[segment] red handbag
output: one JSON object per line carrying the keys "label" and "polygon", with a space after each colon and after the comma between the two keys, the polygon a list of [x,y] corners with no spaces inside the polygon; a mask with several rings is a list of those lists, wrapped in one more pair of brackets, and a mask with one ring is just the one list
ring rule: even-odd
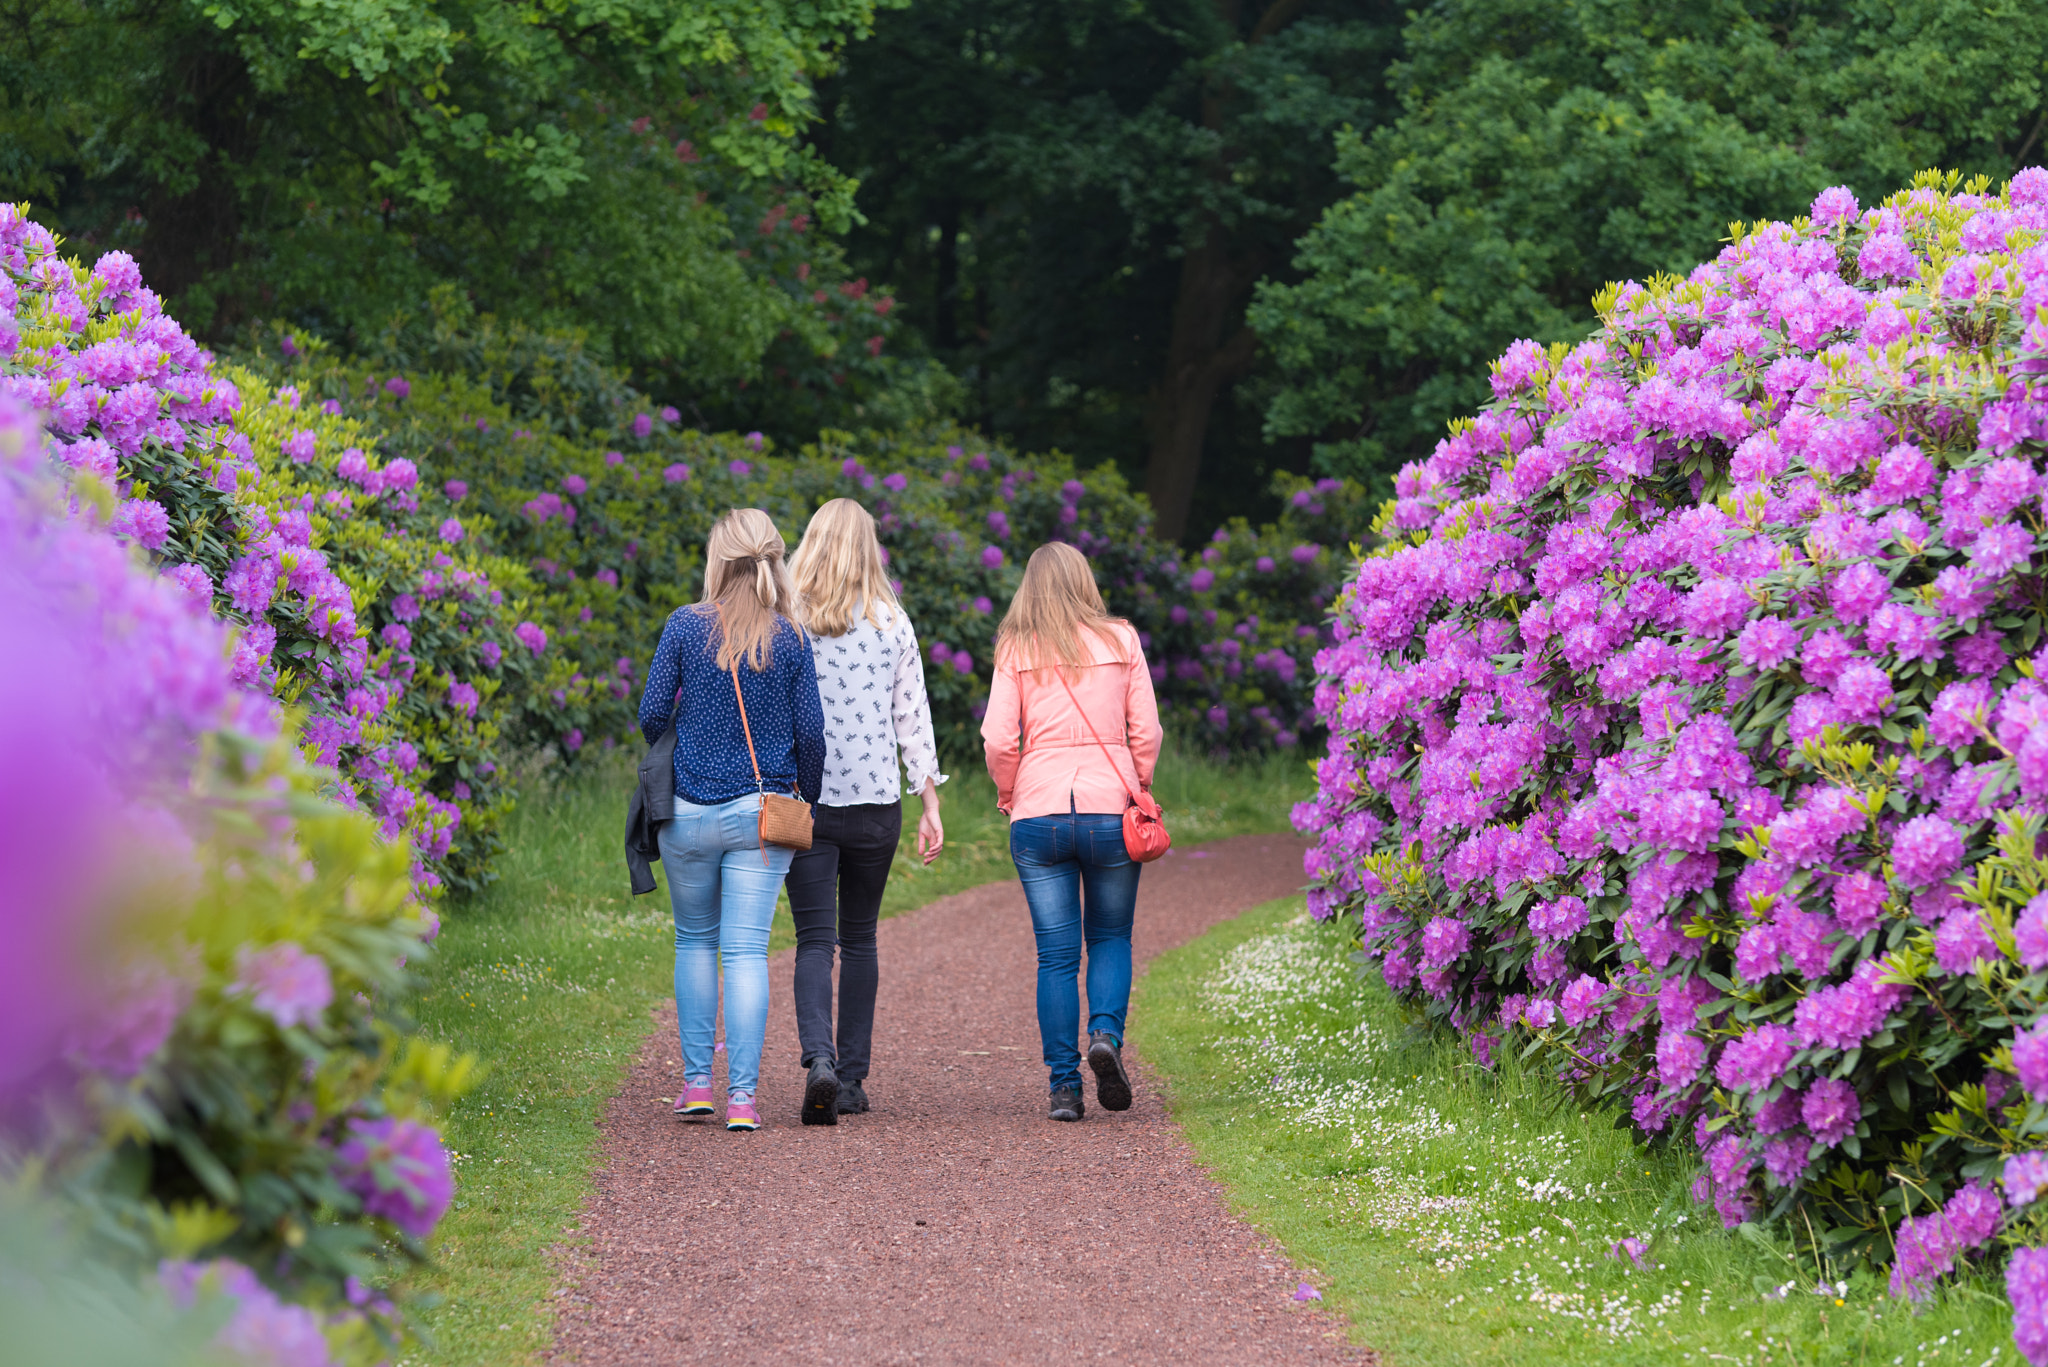
{"label": "red handbag", "polygon": [[1143,863],[1158,859],[1171,849],[1171,838],[1163,823],[1163,812],[1148,792],[1133,790],[1087,717],[1069,683],[1055,666],[1054,672],[1068,693],[1089,732],[1125,788],[1129,801],[1123,815],[1123,834],[1127,853],[1134,862]]}

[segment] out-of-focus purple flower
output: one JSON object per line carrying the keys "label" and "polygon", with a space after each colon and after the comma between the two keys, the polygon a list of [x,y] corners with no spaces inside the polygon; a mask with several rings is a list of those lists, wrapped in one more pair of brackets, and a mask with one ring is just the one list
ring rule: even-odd
{"label": "out-of-focus purple flower", "polygon": [[326,961],[287,940],[258,950],[245,946],[237,953],[237,975],[230,990],[249,996],[256,1009],[270,1016],[281,1029],[317,1023],[334,998],[332,982]]}
{"label": "out-of-focus purple flower", "polygon": [[1310,1283],[1300,1282],[1294,1292],[1292,1298],[1296,1302],[1318,1302],[1322,1300],[1321,1292]]}
{"label": "out-of-focus purple flower", "polygon": [[408,380],[401,376],[393,376],[386,381],[383,387],[385,392],[400,400],[408,398],[411,391],[411,386]]}
{"label": "out-of-focus purple flower", "polygon": [[636,438],[645,439],[651,434],[653,423],[652,417],[644,412],[635,415],[631,423],[631,431]]}
{"label": "out-of-focus purple flower", "polygon": [[1219,705],[1210,707],[1206,714],[1207,719],[1211,726],[1219,730],[1225,729],[1229,721],[1229,713],[1226,707]]}
{"label": "out-of-focus purple flower", "polygon": [[189,1310],[207,1293],[226,1298],[234,1307],[231,1317],[215,1336],[214,1343],[241,1361],[271,1367],[329,1367],[334,1361],[318,1315],[306,1307],[283,1302],[244,1265],[223,1259],[204,1264],[170,1261],[159,1264],[158,1278],[174,1305]]}
{"label": "out-of-focus purple flower", "polygon": [[566,752],[573,753],[579,751],[583,744],[584,738],[580,728],[571,728],[563,737],[562,743]]}
{"label": "out-of-focus purple flower", "polygon": [[1618,1261],[1625,1257],[1637,1268],[1645,1267],[1645,1261],[1649,1246],[1644,1240],[1630,1236],[1617,1241],[1611,1246],[1608,1256]]}
{"label": "out-of-focus purple flower", "polygon": [[420,606],[417,598],[411,594],[399,594],[391,600],[391,614],[402,622],[416,620],[420,615]]}
{"label": "out-of-focus purple flower", "polygon": [[310,430],[301,429],[293,433],[281,443],[282,454],[296,464],[310,463],[314,458],[316,451],[316,435]]}
{"label": "out-of-focus purple flower", "polygon": [[2048,1365],[2048,1249],[2023,1247],[2015,1250],[2008,1261],[2006,1269],[2006,1287],[2013,1310],[2013,1336],[2015,1344],[2032,1367]]}
{"label": "out-of-focus purple flower", "polygon": [[522,644],[526,646],[533,655],[538,656],[546,650],[548,641],[547,634],[544,629],[532,622],[526,621],[519,624],[514,630],[514,636]]}
{"label": "out-of-focus purple flower", "polygon": [[1199,593],[1208,591],[1213,587],[1215,580],[1214,572],[1206,567],[1195,570],[1190,579],[1190,590]]}
{"label": "out-of-focus purple flower", "polygon": [[603,453],[603,459],[606,467],[617,467],[624,464],[624,455],[621,451],[612,450]]}
{"label": "out-of-focus purple flower", "polygon": [[663,475],[666,482],[671,483],[680,483],[688,481],[692,474],[691,467],[683,463],[674,463],[664,468]]}
{"label": "out-of-focus purple flower", "polygon": [[1275,562],[1271,556],[1261,555],[1255,561],[1255,570],[1262,574],[1274,572]]}
{"label": "out-of-focus purple flower", "polygon": [[992,545],[984,547],[980,555],[980,562],[984,568],[989,569],[1001,568],[1005,560],[1005,555],[1001,548]]}
{"label": "out-of-focus purple flower", "polygon": [[466,715],[474,716],[480,700],[478,691],[474,686],[463,682],[453,682],[449,688],[449,704]]}
{"label": "out-of-focus purple flower", "polygon": [[665,406],[660,410],[659,415],[664,423],[675,424],[680,420],[681,415],[678,409],[672,406]]}
{"label": "out-of-focus purple flower", "polygon": [[728,471],[737,478],[748,478],[752,472],[752,465],[744,460],[736,459],[728,463]]}
{"label": "out-of-focus purple flower", "polygon": [[438,534],[443,543],[454,544],[464,540],[465,530],[462,524],[458,519],[451,517],[443,521],[438,528]]}
{"label": "out-of-focus purple flower", "polygon": [[563,491],[573,496],[580,496],[588,490],[588,481],[580,474],[572,473],[565,476],[561,481]]}
{"label": "out-of-focus purple flower", "polygon": [[486,640],[479,645],[478,650],[479,656],[487,668],[495,670],[500,664],[502,657],[502,648],[494,641]]}
{"label": "out-of-focus purple flower", "polygon": [[895,472],[883,477],[881,481],[882,485],[893,492],[900,493],[906,489],[909,481],[906,474],[899,472]]}
{"label": "out-of-focus purple flower", "polygon": [[412,1238],[425,1239],[453,1200],[454,1180],[445,1148],[434,1128],[412,1120],[384,1117],[375,1119],[351,1121],[346,1141],[336,1150],[336,1173],[343,1186],[362,1200],[366,1214],[385,1219]]}
{"label": "out-of-focus purple flower", "polygon": [[749,447],[757,452],[763,449],[765,440],[764,435],[761,431],[749,431],[744,438]]}
{"label": "out-of-focus purple flower", "polygon": [[461,501],[469,491],[468,483],[459,479],[448,479],[443,486],[443,492],[450,501]]}

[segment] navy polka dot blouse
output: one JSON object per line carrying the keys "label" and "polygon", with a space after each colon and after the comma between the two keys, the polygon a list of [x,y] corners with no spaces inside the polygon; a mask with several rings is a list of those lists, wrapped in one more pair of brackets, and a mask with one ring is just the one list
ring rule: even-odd
{"label": "navy polka dot blouse", "polygon": [[[654,656],[639,711],[640,728],[650,745],[667,729],[672,711],[679,731],[675,754],[675,790],[678,798],[701,806],[725,803],[758,791],[730,675],[716,664],[716,618],[694,604],[676,610],[667,621]],[[826,753],[822,710],[813,656],[801,634],[786,619],[778,619],[770,667],[757,673],[741,663],[739,675],[763,782],[772,791],[799,793],[808,802],[818,801]]]}

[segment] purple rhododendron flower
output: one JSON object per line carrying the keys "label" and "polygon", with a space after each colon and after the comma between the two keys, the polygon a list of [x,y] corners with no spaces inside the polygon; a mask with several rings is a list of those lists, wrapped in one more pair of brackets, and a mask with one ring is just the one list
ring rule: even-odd
{"label": "purple rhododendron flower", "polygon": [[346,1141],[335,1151],[336,1173],[343,1186],[361,1199],[366,1214],[384,1219],[415,1239],[425,1239],[452,1202],[454,1182],[448,1156],[435,1129],[412,1120],[387,1117],[351,1121]]}
{"label": "purple rhododendron flower", "polygon": [[514,630],[514,636],[522,644],[526,646],[533,655],[538,656],[546,650],[548,639],[546,631],[535,623],[527,621],[519,624]]}
{"label": "purple rhododendron flower", "polygon": [[256,1009],[270,1016],[281,1029],[317,1023],[335,996],[326,961],[288,940],[258,950],[245,946],[236,954],[237,974],[230,990],[250,996]]}
{"label": "purple rhododendron flower", "polygon": [[986,546],[982,551],[979,558],[982,566],[987,569],[996,569],[1001,567],[1005,560],[1004,552],[997,546]]}
{"label": "purple rhododendron flower", "polygon": [[456,544],[463,540],[465,535],[465,529],[459,520],[451,517],[443,521],[438,528],[438,536],[445,544]]}
{"label": "purple rhododendron flower", "polygon": [[1831,1147],[1839,1144],[1853,1133],[1862,1113],[1861,1101],[1852,1084],[1839,1079],[1823,1078],[1813,1083],[1804,1096],[1801,1106],[1801,1116],[1807,1128],[1820,1143]]}
{"label": "purple rhododendron flower", "polygon": [[2011,1046],[2014,1069],[2022,1086],[2029,1096],[2040,1099],[2048,1096],[2048,1020],[2016,1033]]}
{"label": "purple rhododendron flower", "polygon": [[1964,842],[1951,823],[1937,816],[1919,816],[1905,823],[1895,836],[1892,849],[1894,875],[1904,886],[1917,888],[1936,883],[1950,876],[1961,863]]}
{"label": "purple rhododendron flower", "polygon": [[2048,1153],[2033,1151],[2008,1156],[2003,1169],[2002,1178],[2008,1203],[2016,1209],[2033,1203],[2048,1184]]}
{"label": "purple rhododendron flower", "polygon": [[1783,1074],[1797,1046],[1792,1031],[1781,1025],[1765,1024],[1737,1037],[1726,1045],[1716,1065],[1715,1076],[1722,1086],[1738,1090],[1761,1090],[1774,1084]]}

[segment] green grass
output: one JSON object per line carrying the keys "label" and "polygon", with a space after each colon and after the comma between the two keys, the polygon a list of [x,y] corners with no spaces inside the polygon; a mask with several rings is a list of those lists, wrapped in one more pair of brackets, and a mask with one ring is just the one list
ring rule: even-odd
{"label": "green grass", "polygon": [[[648,1026],[648,1008],[670,992],[673,946],[666,894],[629,897],[621,849],[630,764],[621,757],[611,768],[562,785],[532,784],[505,828],[498,882],[476,901],[444,909],[444,927],[417,1012],[424,1033],[480,1055],[491,1071],[450,1116],[445,1136],[457,1158],[458,1196],[436,1239],[437,1265],[414,1284],[443,1300],[426,1318],[434,1343],[410,1361],[447,1367],[530,1362],[549,1345],[560,1250],[580,1241],[574,1230],[600,1151],[595,1124]],[[1168,755],[1155,786],[1178,844],[1285,827],[1287,809],[1313,786],[1304,762],[1275,758],[1233,769]],[[956,764],[944,789],[948,850],[931,869],[919,867],[914,856],[915,802],[907,804],[904,840],[886,896],[884,915],[894,915],[964,888],[1015,876],[1007,855],[1006,826],[978,759]],[[771,949],[793,942],[786,909],[778,913]],[[787,1012],[786,983],[772,997],[772,1009]]]}
{"label": "green grass", "polygon": [[[1314,1272],[1327,1303],[1351,1317],[1355,1336],[1397,1367],[1443,1364],[1644,1364],[1729,1362],[1763,1364],[2018,1364],[2001,1286],[1981,1275],[1939,1292],[1916,1312],[1867,1272],[1816,1295],[1822,1271],[1763,1238],[1724,1232],[1715,1216],[1689,1199],[1692,1166],[1678,1149],[1647,1150],[1602,1113],[1582,1113],[1552,1080],[1509,1059],[1487,1072],[1461,1043],[1415,1028],[1379,982],[1359,974],[1338,931],[1309,924],[1298,897],[1263,906],[1154,961],[1133,1003],[1137,1045],[1166,1079],[1174,1110],[1200,1158],[1229,1188],[1234,1206]],[[1651,1241],[1645,1269],[1609,1255],[1625,1235]]]}

